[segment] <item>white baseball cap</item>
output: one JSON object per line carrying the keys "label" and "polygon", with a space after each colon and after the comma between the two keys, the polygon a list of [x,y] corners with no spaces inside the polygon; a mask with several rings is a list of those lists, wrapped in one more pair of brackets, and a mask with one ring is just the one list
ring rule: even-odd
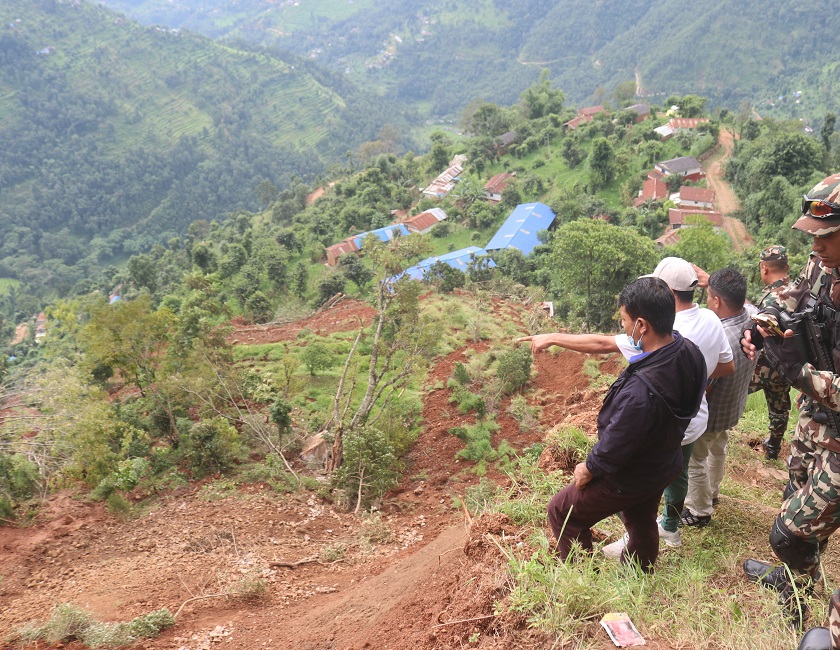
{"label": "white baseball cap", "polygon": [[689,291],[694,290],[698,282],[698,277],[692,265],[684,259],[676,257],[666,257],[657,265],[653,273],[641,276],[639,277],[656,277],[661,279],[674,291]]}

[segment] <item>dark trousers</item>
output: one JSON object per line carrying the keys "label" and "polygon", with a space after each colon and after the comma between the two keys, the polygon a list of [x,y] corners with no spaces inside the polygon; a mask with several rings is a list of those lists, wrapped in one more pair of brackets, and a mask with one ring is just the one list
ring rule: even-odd
{"label": "dark trousers", "polygon": [[580,490],[572,483],[555,495],[550,501],[548,507],[548,521],[557,540],[557,551],[562,560],[567,558],[573,541],[577,540],[585,550],[592,550],[591,526],[607,517],[620,512],[629,536],[628,544],[622,555],[622,561],[634,556],[645,570],[651,569],[658,555],[659,537],[656,519],[659,503],[668,480],[655,490],[642,494],[628,494],[614,490],[603,479],[595,478]]}

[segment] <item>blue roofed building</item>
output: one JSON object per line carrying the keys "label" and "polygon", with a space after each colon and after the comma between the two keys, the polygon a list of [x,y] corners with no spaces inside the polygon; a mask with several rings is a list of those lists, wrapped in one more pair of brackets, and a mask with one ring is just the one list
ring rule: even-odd
{"label": "blue roofed building", "polygon": [[362,243],[364,239],[370,235],[374,235],[384,242],[390,241],[399,236],[408,236],[410,233],[407,227],[403,224],[394,224],[371,231],[363,233],[349,239],[354,243],[358,250],[362,250]]}
{"label": "blue roofed building", "polygon": [[537,236],[537,232],[548,229],[554,221],[556,217],[555,213],[545,204],[537,202],[535,203],[521,204],[517,206],[491,240],[485,247],[486,251],[514,248],[528,256],[540,242]]}
{"label": "blue roofed building", "polygon": [[[422,260],[415,265],[406,269],[404,273],[415,279],[421,280],[424,278],[426,270],[434,264],[439,261],[444,263],[463,272],[467,272],[470,261],[474,257],[487,256],[486,250],[475,246],[471,246],[466,248],[454,251]],[[487,263],[491,268],[496,266],[491,258]]]}

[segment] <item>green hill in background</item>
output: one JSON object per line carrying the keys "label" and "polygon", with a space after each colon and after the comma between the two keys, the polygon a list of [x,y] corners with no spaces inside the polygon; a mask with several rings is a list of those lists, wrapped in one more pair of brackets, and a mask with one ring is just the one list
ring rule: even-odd
{"label": "green hill in background", "polygon": [[827,110],[835,110],[838,86],[836,45],[840,16],[813,0],[792,3],[785,0],[711,0],[700,4],[663,0],[590,1],[586,0],[461,0],[443,4],[426,0],[359,1],[315,0],[305,3],[272,3],[267,0],[209,0],[196,7],[159,0],[99,0],[141,20],[195,29],[214,37],[226,37],[289,49],[378,89],[382,94],[407,100],[436,117],[454,116],[475,97],[508,105],[537,78],[540,68],[550,68],[555,83],[576,103],[601,102],[622,82],[637,80],[643,95],[656,104],[672,94],[697,93],[709,97],[711,104],[736,107],[744,100],[762,113],[778,117],[821,118]]}
{"label": "green hill in background", "polygon": [[274,54],[222,44],[192,33],[161,27],[144,27],[99,5],[51,0],[5,0],[0,7],[0,251],[0,276],[19,277],[34,287],[67,286],[97,266],[120,259],[180,233],[195,219],[216,220],[238,207],[257,209],[257,188],[263,180],[282,190],[293,176],[312,177],[366,140],[373,140],[386,122],[402,127],[401,114],[343,80],[289,54]]}

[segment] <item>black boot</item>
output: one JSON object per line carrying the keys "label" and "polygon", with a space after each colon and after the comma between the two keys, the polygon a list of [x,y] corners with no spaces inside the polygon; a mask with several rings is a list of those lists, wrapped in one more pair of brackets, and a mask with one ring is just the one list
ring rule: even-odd
{"label": "black boot", "polygon": [[813,593],[813,588],[808,587],[803,589],[795,590],[791,584],[785,590],[780,593],[779,602],[790,624],[797,629],[802,629],[804,622],[808,617],[809,613],[809,608],[805,601],[805,597]]}
{"label": "black boot", "polygon": [[762,443],[762,447],[765,453],[765,457],[769,460],[777,459],[781,449],[782,438],[771,435]]}
{"label": "black boot", "polygon": [[831,650],[832,646],[830,631],[825,627],[815,627],[806,632],[799,643],[798,650]]}
{"label": "black boot", "polygon": [[792,588],[788,573],[784,565],[776,566],[754,559],[746,559],[743,565],[743,569],[746,576],[751,580],[782,593]]}

